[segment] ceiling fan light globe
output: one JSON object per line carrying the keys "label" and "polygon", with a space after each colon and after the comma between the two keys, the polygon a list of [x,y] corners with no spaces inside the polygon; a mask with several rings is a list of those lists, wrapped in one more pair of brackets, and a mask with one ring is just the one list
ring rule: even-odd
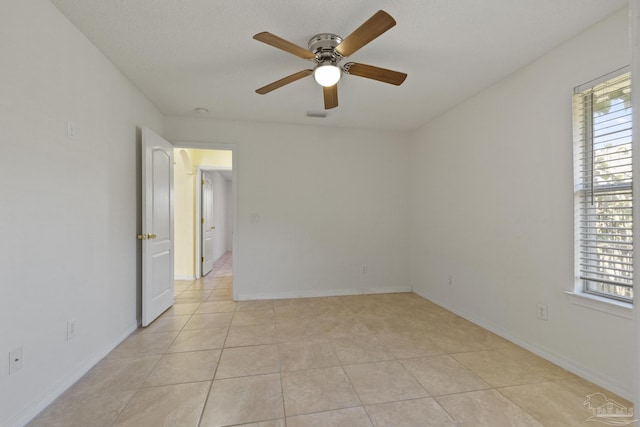
{"label": "ceiling fan light globe", "polygon": [[314,78],[318,84],[324,87],[330,87],[335,85],[340,80],[341,76],[341,70],[338,66],[330,64],[326,64],[317,66],[314,71]]}

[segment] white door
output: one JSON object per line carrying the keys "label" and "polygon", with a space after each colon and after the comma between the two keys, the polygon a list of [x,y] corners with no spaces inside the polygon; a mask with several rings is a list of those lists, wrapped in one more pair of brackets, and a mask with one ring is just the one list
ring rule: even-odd
{"label": "white door", "polygon": [[214,233],[215,227],[213,223],[213,175],[209,172],[203,171],[201,185],[201,231],[202,235],[201,239],[202,245],[202,276],[206,275],[212,270],[214,262]]}
{"label": "white door", "polygon": [[143,127],[142,134],[142,234],[137,237],[142,240],[142,326],[147,326],[167,309],[173,305],[174,299],[173,191],[173,146],[149,129]]}

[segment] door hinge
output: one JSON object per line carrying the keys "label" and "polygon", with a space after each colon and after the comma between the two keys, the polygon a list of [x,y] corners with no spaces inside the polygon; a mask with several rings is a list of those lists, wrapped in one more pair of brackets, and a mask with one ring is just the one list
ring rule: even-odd
{"label": "door hinge", "polygon": [[203,185],[205,184],[205,180],[203,178],[201,181],[202,186]]}
{"label": "door hinge", "polygon": [[201,218],[201,223],[204,224],[205,223],[205,219],[203,218]]}
{"label": "door hinge", "polygon": [[201,262],[204,262],[204,257],[201,257]]}

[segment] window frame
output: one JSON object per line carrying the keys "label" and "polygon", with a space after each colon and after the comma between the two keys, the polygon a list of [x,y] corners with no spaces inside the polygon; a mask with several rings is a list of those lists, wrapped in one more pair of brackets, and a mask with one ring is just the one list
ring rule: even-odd
{"label": "window frame", "polygon": [[[629,194],[631,216],[633,208],[633,177],[627,182],[617,182],[610,184],[595,184],[593,177],[596,170],[594,163],[594,145],[598,144],[593,126],[594,117],[593,106],[594,91],[604,84],[612,83],[630,74],[629,67],[625,67],[575,88],[573,99],[574,163],[574,210],[575,280],[573,292],[567,292],[570,301],[580,305],[586,305],[591,308],[602,309],[604,303],[615,306],[614,314],[618,314],[619,309],[623,309],[622,317],[627,317],[627,312],[633,302],[633,267],[630,272],[630,284],[622,284],[604,279],[594,280],[595,273],[590,277],[582,271],[590,268],[583,265],[589,251],[583,241],[593,236],[592,242],[596,241],[599,231],[594,231],[585,237],[585,232],[589,227],[583,225],[590,220],[582,220],[583,216],[588,218],[590,210],[585,202],[585,198],[590,197],[592,201],[599,195],[612,195],[622,190]],[[588,283],[598,283],[629,288],[632,297],[628,298],[614,293],[601,292],[590,288]],[[599,209],[611,209],[604,200],[601,205],[593,206],[594,217]],[[607,255],[601,254],[594,257],[595,264],[610,262],[602,259]],[[634,256],[633,245],[633,226],[629,230],[631,234],[631,264]],[[630,173],[633,176],[633,164],[629,159]],[[628,255],[619,255],[620,261]],[[630,209],[618,207],[613,209]],[[584,183],[590,180],[590,185]],[[619,220],[607,220],[613,222]],[[633,107],[629,106],[625,110]]]}

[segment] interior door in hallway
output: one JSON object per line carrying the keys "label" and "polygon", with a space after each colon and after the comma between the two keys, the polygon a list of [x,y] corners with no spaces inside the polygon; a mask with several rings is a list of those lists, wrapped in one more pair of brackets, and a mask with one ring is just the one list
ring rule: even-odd
{"label": "interior door in hallway", "polygon": [[138,235],[142,242],[142,326],[147,326],[174,303],[174,275],[173,176],[173,146],[149,129],[143,127],[142,134],[142,234]]}
{"label": "interior door in hallway", "polygon": [[213,207],[213,183],[214,177],[212,172],[202,171],[201,192],[201,228],[202,256],[201,260],[202,264],[202,276],[208,274],[212,269],[215,261],[214,256],[214,236],[215,228],[213,214],[214,210]]}

